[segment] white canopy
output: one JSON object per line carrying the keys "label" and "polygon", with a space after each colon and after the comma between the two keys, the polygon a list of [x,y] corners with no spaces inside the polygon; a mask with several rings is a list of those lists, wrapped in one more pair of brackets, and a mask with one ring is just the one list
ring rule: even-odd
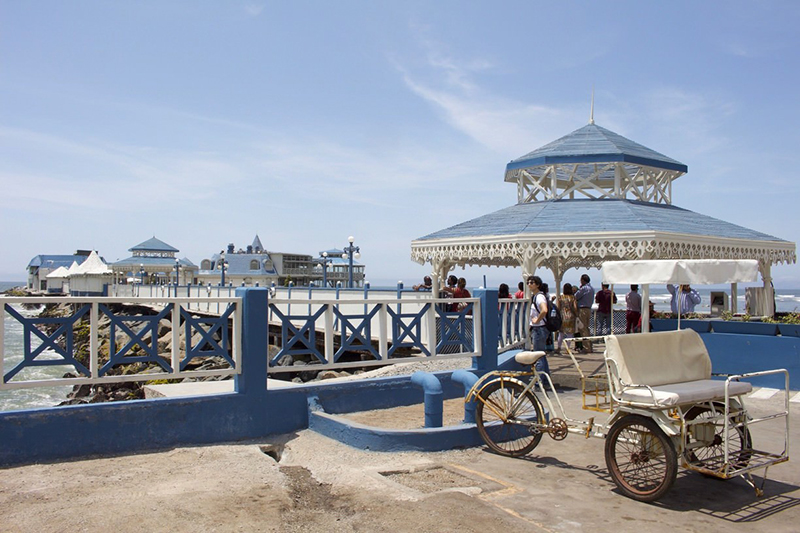
{"label": "white canopy", "polygon": [[59,266],[59,267],[50,273],[46,277],[49,279],[60,279],[68,277],[69,273],[68,274],[68,269],[63,266]]}
{"label": "white canopy", "polygon": [[758,281],[758,262],[754,260],[724,260],[708,259],[706,260],[634,260],[605,262],[602,267],[602,279],[605,284],[713,284],[747,282]]}
{"label": "white canopy", "polygon": [[71,272],[71,275],[77,274],[80,275],[99,275],[110,274],[111,270],[102,260],[95,251],[92,251],[85,261],[77,268],[75,272]]}

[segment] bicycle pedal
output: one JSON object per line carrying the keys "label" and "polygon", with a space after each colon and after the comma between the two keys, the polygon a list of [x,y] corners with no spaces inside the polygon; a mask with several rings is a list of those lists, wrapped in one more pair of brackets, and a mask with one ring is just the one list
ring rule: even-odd
{"label": "bicycle pedal", "polygon": [[592,417],[588,420],[588,424],[585,433],[585,438],[589,439],[594,423],[594,417]]}

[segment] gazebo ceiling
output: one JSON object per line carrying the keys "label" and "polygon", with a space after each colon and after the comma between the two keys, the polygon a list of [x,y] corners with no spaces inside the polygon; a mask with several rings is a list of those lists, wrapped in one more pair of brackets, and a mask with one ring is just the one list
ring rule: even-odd
{"label": "gazebo ceiling", "polygon": [[422,263],[446,262],[457,265],[487,265],[517,267],[534,257],[540,266],[564,270],[575,267],[596,267],[608,259],[701,258],[756,259],[769,264],[796,261],[794,243],[678,207],[624,199],[580,199],[543,201],[515,205],[425,236],[412,242],[412,260]]}

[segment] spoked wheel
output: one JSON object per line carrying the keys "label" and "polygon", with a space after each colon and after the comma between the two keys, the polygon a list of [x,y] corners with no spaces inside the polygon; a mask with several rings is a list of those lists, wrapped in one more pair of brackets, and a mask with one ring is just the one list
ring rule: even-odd
{"label": "spoked wheel", "polygon": [[686,421],[701,421],[688,427],[687,445],[699,442],[704,442],[705,446],[688,449],[684,452],[684,458],[692,466],[704,468],[719,473],[724,473],[724,443],[727,438],[729,454],[729,466],[734,469],[743,468],[747,466],[751,458],[752,442],[749,430],[740,425],[742,415],[735,415],[730,417],[728,434],[725,436],[724,420],[720,415],[724,414],[724,403],[714,403],[714,409],[707,405],[698,405],[691,408],[685,415]]}
{"label": "spoked wheel", "polygon": [[673,443],[652,419],[638,415],[626,415],[613,424],[606,438],[605,447],[606,464],[613,480],[624,495],[636,500],[646,502],[655,501],[668,492],[675,480],[677,473],[677,457]]}
{"label": "spoked wheel", "polygon": [[544,415],[540,400],[530,391],[525,392],[525,387],[518,382],[501,379],[496,379],[488,384],[481,392],[476,404],[476,422],[479,433],[489,448],[498,454],[515,457],[523,456],[535,448],[541,440],[543,434],[535,429],[530,424],[544,424]]}

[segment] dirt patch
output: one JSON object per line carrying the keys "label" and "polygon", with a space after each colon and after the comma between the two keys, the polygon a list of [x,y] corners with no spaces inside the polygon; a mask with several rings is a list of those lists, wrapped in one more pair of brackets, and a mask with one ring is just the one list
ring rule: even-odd
{"label": "dirt patch", "polygon": [[[373,427],[404,430],[424,428],[424,404],[416,404],[415,405],[356,412],[337,415],[357,423]],[[443,401],[443,426],[460,425],[464,419],[464,400],[459,398]]]}
{"label": "dirt patch", "polygon": [[389,479],[412,489],[428,494],[436,492],[454,490],[462,490],[466,492],[490,492],[501,490],[503,486],[489,479],[469,477],[442,466],[437,466],[414,471],[399,471],[381,472],[382,475]]}

